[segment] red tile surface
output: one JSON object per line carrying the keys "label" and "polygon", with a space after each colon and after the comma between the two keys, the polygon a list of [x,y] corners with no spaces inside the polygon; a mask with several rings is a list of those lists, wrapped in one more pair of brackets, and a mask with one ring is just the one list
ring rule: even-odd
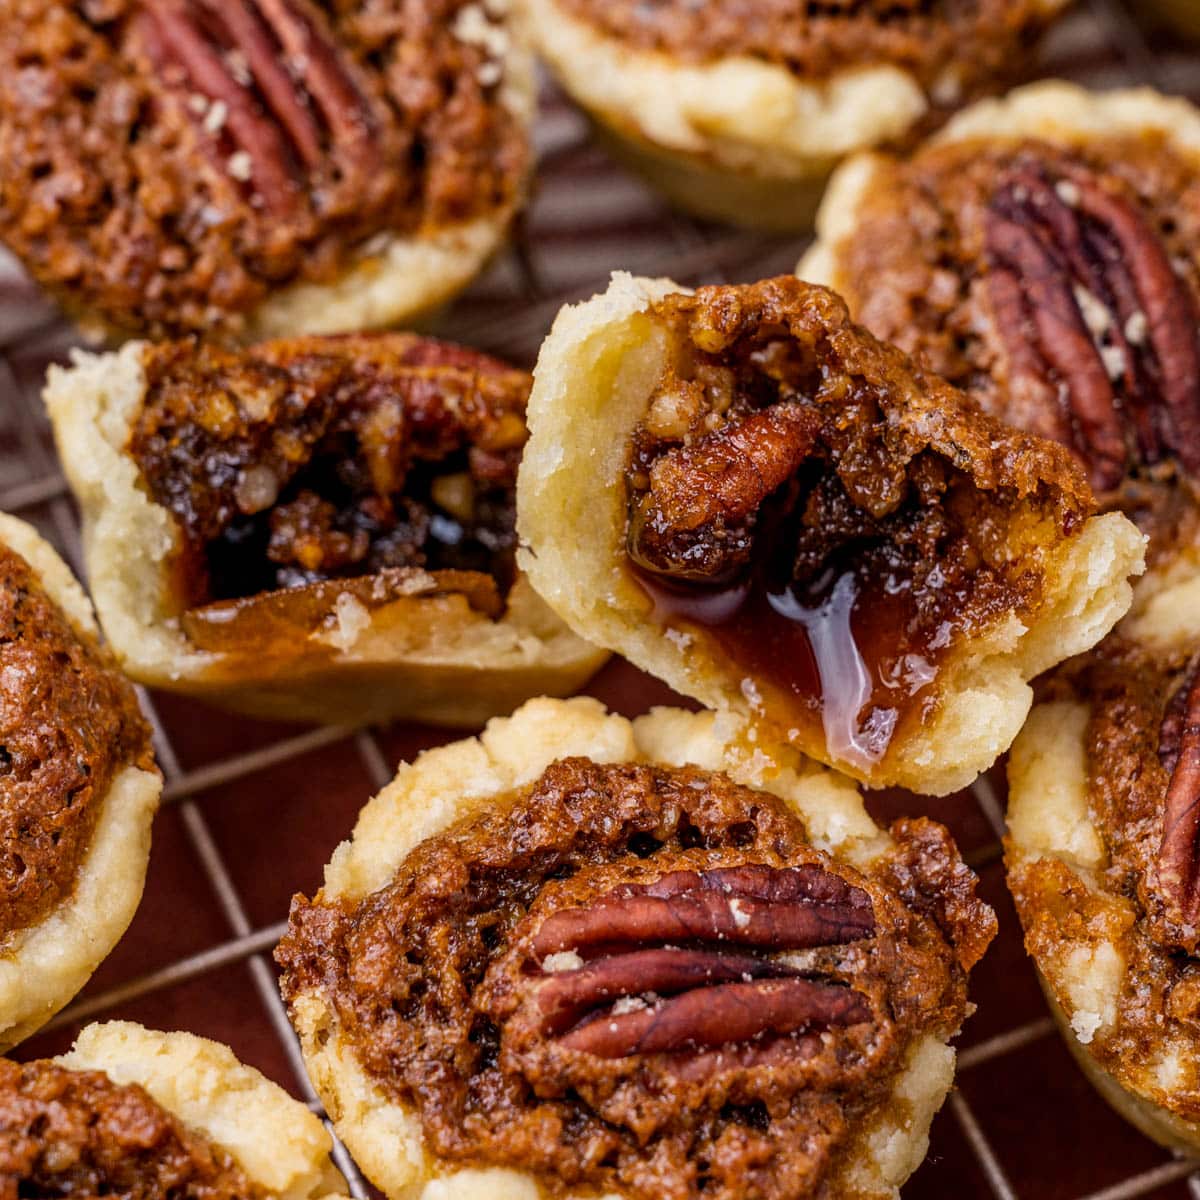
{"label": "red tile surface", "polygon": [[[377,771],[462,734],[409,724],[372,731],[365,746],[353,735],[264,766],[264,758],[307,732],[303,728],[230,716],[190,700],[158,694],[155,709],[180,773],[171,786],[190,800],[168,804],[156,822],[152,862],[144,900],[130,931],[82,994],[80,1004],[97,1004],[122,987],[131,993],[100,1014],[201,1033],[229,1042],[241,1056],[298,1094],[289,1038],[281,1038],[268,944],[294,890],[313,891],[332,848],[350,832],[361,804],[378,788]],[[1055,1035],[1041,1029],[1047,1015],[1006,893],[991,809],[976,791],[936,800],[887,791],[867,798],[878,820],[922,812],[950,825],[1000,917],[1001,934],[975,975],[973,995],[979,1007],[961,1039],[960,1106],[948,1105],[935,1121],[929,1158],[904,1191],[906,1200],[970,1199],[1069,1200],[1100,1192],[1109,1199],[1198,1200],[1170,1158],[1111,1113],[1089,1088]],[[674,276],[692,282],[757,278],[791,269],[802,247],[795,239],[760,237],[671,216],[645,185],[622,173],[590,141],[579,115],[551,97],[537,131],[542,176],[516,252],[504,255],[450,311],[440,332],[529,364],[560,302],[593,292],[614,268]],[[71,334],[0,253],[0,507],[16,507],[71,554],[77,539],[74,505],[62,491],[37,390],[46,363],[65,356]],[[1102,87],[1138,79],[1200,98],[1200,56],[1161,36],[1146,45],[1109,0],[1093,0],[1053,38],[1046,68]],[[628,716],[680,700],[659,682],[615,659],[594,680],[589,691]],[[19,1050],[21,1056],[55,1053],[67,1045],[79,1025],[70,1012]],[[992,773],[991,794],[1003,804],[1003,774]],[[973,1121],[986,1154],[968,1135]],[[252,970],[250,950],[266,953]]]}

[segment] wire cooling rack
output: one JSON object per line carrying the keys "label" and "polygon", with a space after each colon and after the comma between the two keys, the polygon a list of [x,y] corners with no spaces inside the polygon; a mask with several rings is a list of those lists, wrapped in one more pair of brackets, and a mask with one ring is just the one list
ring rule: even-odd
{"label": "wire cooling rack", "polygon": [[[222,1041],[319,1112],[280,999],[271,951],[284,930],[288,901],[295,891],[314,892],[333,847],[350,833],[362,803],[391,777],[398,762],[458,735],[410,724],[367,730],[311,729],[236,718],[167,694],[144,695],[166,781],[144,900],[128,934],[72,1006],[17,1052],[22,1059],[60,1053],[88,1020],[126,1017],[162,1029],[184,1028]],[[998,1200],[1200,1200],[1200,1163],[1174,1159],[1111,1113],[1074,1067],[1047,1016],[1002,879],[1003,775],[995,770],[964,793],[939,801],[881,792],[868,801],[878,819],[919,811],[949,824],[1001,918],[1001,934],[973,979],[976,1012],[960,1041],[958,1086],[934,1126],[929,1158],[904,1191],[906,1200],[994,1197]],[[536,134],[541,166],[537,194],[511,249],[446,316],[437,332],[529,364],[559,305],[602,288],[611,269],[668,275],[688,283],[751,280],[791,270],[803,244],[705,225],[673,213],[593,144],[582,118],[548,88]],[[45,367],[68,353],[74,337],[10,261],[0,259],[0,506],[37,524],[81,571],[78,516],[57,464],[39,396]],[[1046,47],[1042,74],[1065,75],[1099,88],[1138,82],[1200,98],[1200,50],[1146,35],[1136,20],[1136,3],[1096,0],[1063,24]],[[676,698],[662,685],[615,661],[594,680],[588,691],[629,716]],[[372,1193],[340,1145],[336,1156],[357,1197]]]}

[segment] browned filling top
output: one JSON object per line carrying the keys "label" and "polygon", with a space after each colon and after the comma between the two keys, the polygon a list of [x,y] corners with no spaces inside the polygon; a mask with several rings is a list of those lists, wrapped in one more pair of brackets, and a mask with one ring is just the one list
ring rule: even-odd
{"label": "browned filling top", "polygon": [[790,737],[805,747],[821,741],[836,758],[862,768],[881,759],[905,725],[927,719],[936,703],[938,670],[950,650],[1009,614],[1031,614],[1043,594],[1045,553],[1089,513],[1092,499],[1081,473],[1059,446],[1003,428],[942,381],[916,374],[907,359],[850,323],[843,302],[826,290],[786,278],[749,286],[708,288],[667,298],[654,311],[673,338],[669,362],[632,441],[628,474],[628,548],[635,576],[654,601],[658,619],[705,638],[731,670],[743,672]]}
{"label": "browned filling top", "polygon": [[555,1193],[585,1185],[647,1200],[820,1197],[856,1132],[881,1112],[908,1049],[920,1035],[950,1036],[964,1019],[966,974],[993,937],[995,921],[943,827],[924,820],[897,823],[894,849],[865,876],[809,846],[802,822],[778,800],[698,769],[600,765],[581,758],[559,761],[519,795],[420,844],[386,887],[357,904],[293,903],[289,932],[277,951],[288,999],[315,988],[332,1006],[355,1055],[389,1096],[418,1110],[427,1146],[442,1159],[532,1170]]}
{"label": "browned filling top", "polygon": [[928,88],[948,76],[961,82],[957,100],[1010,77],[1024,66],[1024,54],[1048,20],[1038,0],[838,0],[803,4],[792,0],[727,0],[707,4],[686,0],[558,0],[564,9],[611,36],[648,50],[663,51],[686,61],[706,61],[743,54],[783,66],[805,79],[820,79],[843,69],[888,63],[909,70]]}
{"label": "browned filling top", "polygon": [[110,322],[127,329],[175,333],[233,323],[275,288],[294,280],[329,281],[345,268],[362,243],[385,230],[407,235],[489,214],[514,201],[529,154],[519,123],[500,101],[506,31],[478,0],[358,0],[334,4],[302,0],[94,0],[62,4],[15,0],[6,6],[0,37],[0,234],[42,284],[64,294],[76,310],[99,310]]}
{"label": "browned filling top", "polygon": [[9,1199],[50,1200],[59,1197],[119,1196],[131,1200],[161,1200],[168,1196],[199,1200],[255,1200],[268,1194],[227,1154],[158,1105],[139,1085],[117,1085],[101,1072],[68,1070],[46,1059],[23,1064],[0,1059],[0,1193]]}
{"label": "browned filling top", "polygon": [[[1107,850],[1102,879],[1106,892],[1129,901],[1129,915],[1119,922],[1062,862],[1043,858],[1009,873],[1030,951],[1038,958],[1054,954],[1061,938],[1102,938],[1118,948],[1127,963],[1115,1026],[1096,1035],[1089,1049],[1121,1077],[1153,1070],[1165,1038],[1184,1037],[1196,1048],[1200,1042],[1200,652],[1156,660],[1113,635],[1093,654],[1058,673],[1045,688],[1047,697],[1086,701],[1092,709],[1086,735],[1089,816]],[[1179,1079],[1169,1098],[1170,1106],[1194,1119],[1200,1116],[1200,1073],[1194,1048],[1187,1066],[1190,1078]]]}
{"label": "browned filling top", "polygon": [[1151,537],[1152,558],[1200,534],[1200,308],[1200,171],[1156,134],[1102,138],[1071,150],[1037,142],[973,142],[930,148],[906,163],[889,162],[863,202],[855,232],[837,248],[851,310],[878,336],[894,342],[1008,422],[1070,445],[1085,463],[1105,506],[1124,509]]}
{"label": "browned filling top", "polygon": [[350,590],[368,607],[424,587],[464,593],[479,612],[498,617],[515,574],[514,487],[525,436],[524,411],[530,377],[492,358],[446,343],[401,334],[279,341],[239,353],[187,341],[150,347],[144,352],[147,391],[129,445],[152,497],[176,516],[182,535],[177,588],[188,634],[203,645],[223,637],[256,597],[301,616],[308,607],[327,608],[332,593]]}
{"label": "browned filling top", "polygon": [[154,770],[149,728],[142,716],[133,689],[94,642],[79,636],[23,558],[0,544],[0,946],[11,933],[34,924],[72,893],[81,862],[87,854],[102,804],[116,775],[128,764]]}

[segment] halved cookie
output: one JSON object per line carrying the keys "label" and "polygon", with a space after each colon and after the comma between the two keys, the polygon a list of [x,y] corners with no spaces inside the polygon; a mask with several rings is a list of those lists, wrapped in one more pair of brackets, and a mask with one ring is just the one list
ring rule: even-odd
{"label": "halved cookie", "polygon": [[840,157],[860,149],[901,142],[937,124],[961,103],[1003,88],[1030,70],[1034,39],[1066,5],[1067,0],[985,0],[981,3],[810,5],[778,0],[699,4],[691,0],[517,0],[534,44],[570,95],[592,116],[614,150],[682,207],[706,217],[786,230],[810,229],[825,177]]}
{"label": "halved cookie", "polygon": [[55,1059],[19,1063],[0,1059],[0,1177],[14,1196],[203,1196],[247,1200],[312,1200],[347,1192],[345,1180],[330,1159],[332,1140],[317,1116],[255,1070],[240,1063],[228,1047],[190,1034],[154,1032],[127,1021],[86,1026],[70,1052]]}
{"label": "halved cookie", "polygon": [[1129,607],[1128,575],[1141,569],[1142,537],[1117,513],[1093,520],[1091,490],[1070,455],[1056,444],[1013,431],[977,411],[964,396],[851,323],[839,297],[791,278],[690,292],[672,283],[617,276],[606,294],[562,312],[541,351],[529,408],[530,437],[518,483],[521,563],[543,597],[582,635],[614,650],[710,707],[751,714],[756,729],[868,782],[939,794],[964,786],[1012,742],[1032,702],[1026,680],[1099,640]]}
{"label": "halved cookie", "polygon": [[1200,1147],[1200,703],[1200,638],[1151,655],[1114,635],[1098,650],[1053,677],[1013,748],[1010,760],[1008,879],[1032,955],[1060,1026],[1082,1068],[1113,1106],[1149,1136],[1192,1153]]}
{"label": "halved cookie", "polygon": [[799,275],[841,291],[856,319],[968,392],[997,417],[1070,446],[1087,466],[1102,507],[1126,512],[1150,538],[1147,578],[1137,588],[1133,634],[1140,637],[1184,621],[1200,636],[1200,109],[1144,89],[1093,94],[1073,85],[1050,81],[966,110],[908,160],[869,154],[850,161],[834,177],[819,220],[820,239],[798,267]]}
{"label": "halved cookie", "polygon": [[154,345],[136,342],[109,356],[78,356],[71,370],[52,368],[45,394],[66,472],[82,507],[90,581],[100,620],[123,667],[138,681],[209,698],[237,709],[279,717],[346,723],[402,717],[473,726],[539,692],[568,693],[583,683],[605,656],[569,633],[514,567],[514,484],[522,446],[529,375],[461,347],[405,334],[281,340],[238,352],[190,341]]}
{"label": "halved cookie", "polygon": [[30,525],[0,513],[0,1049],[11,1046],[36,1030],[75,995],[124,933],[141,899],[162,779],[154,763],[150,732],[133,690],[101,645],[89,602],[66,565]]}
{"label": "halved cookie", "polygon": [[890,1199],[926,1153],[928,1125],[953,1080],[954,1052],[947,1044],[967,1014],[966,976],[994,935],[995,921],[945,829],[924,819],[877,828],[851,782],[785,749],[776,761],[746,746],[743,725],[733,716],[660,709],[631,723],[589,699],[541,700],[490,724],[483,736],[424,753],[365,807],[352,840],[338,848],[316,898],[294,900],[289,929],[277,952],[286,997],[311,1077],[355,1160],[389,1197],[471,1198],[603,1195],[628,1200],[822,1197]]}
{"label": "halved cookie", "polygon": [[0,49],[0,174],[0,238],[88,333],[167,335],[215,329],[243,338],[392,326],[440,305],[468,282],[502,241],[525,192],[534,91],[530,54],[509,25],[506,0],[359,0],[333,5],[307,0],[115,0],[101,4],[65,5],[20,1],[6,8]]}

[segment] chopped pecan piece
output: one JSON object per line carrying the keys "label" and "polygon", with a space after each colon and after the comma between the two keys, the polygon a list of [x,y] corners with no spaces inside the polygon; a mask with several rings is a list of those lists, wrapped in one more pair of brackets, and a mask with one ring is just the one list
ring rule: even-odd
{"label": "chopped pecan piece", "polygon": [[[710,1047],[837,1025],[852,1025],[872,1019],[867,998],[841,984],[815,979],[784,963],[725,947],[751,947],[767,954],[841,944],[874,936],[875,920],[868,894],[820,867],[776,868],[752,864],[738,867],[671,872],[651,884],[622,886],[587,908],[555,912],[539,927],[532,948],[545,967],[555,965],[554,955],[599,956],[571,971],[549,971],[537,989],[543,1030],[567,1048],[607,1058]],[[679,944],[702,945],[707,949],[681,948]]]}
{"label": "chopped pecan piece", "polygon": [[1188,472],[1200,472],[1200,345],[1195,308],[1189,290],[1176,274],[1161,241],[1131,202],[1104,187],[1083,167],[1065,163],[1057,173],[1029,158],[1010,169],[993,195],[986,214],[987,286],[998,328],[1010,356],[1012,376],[1059,382],[1062,408],[1056,418],[1055,437],[1074,448],[1089,465],[1094,486],[1108,490],[1121,483],[1132,460],[1151,465],[1172,454]]}
{"label": "chopped pecan piece", "polygon": [[1177,910],[1183,922],[1193,925],[1200,921],[1200,735],[1200,659],[1197,659],[1167,707],[1160,733],[1159,758],[1170,775],[1163,821],[1163,834],[1158,857],[1158,883],[1170,905]]}
{"label": "chopped pecan piece", "polygon": [[147,0],[139,17],[139,33],[147,53],[169,87],[184,91],[183,103],[210,151],[277,218],[291,218],[306,207],[309,201],[305,175],[329,163],[335,176],[364,185],[383,162],[376,133],[379,121],[314,9],[302,0]]}

